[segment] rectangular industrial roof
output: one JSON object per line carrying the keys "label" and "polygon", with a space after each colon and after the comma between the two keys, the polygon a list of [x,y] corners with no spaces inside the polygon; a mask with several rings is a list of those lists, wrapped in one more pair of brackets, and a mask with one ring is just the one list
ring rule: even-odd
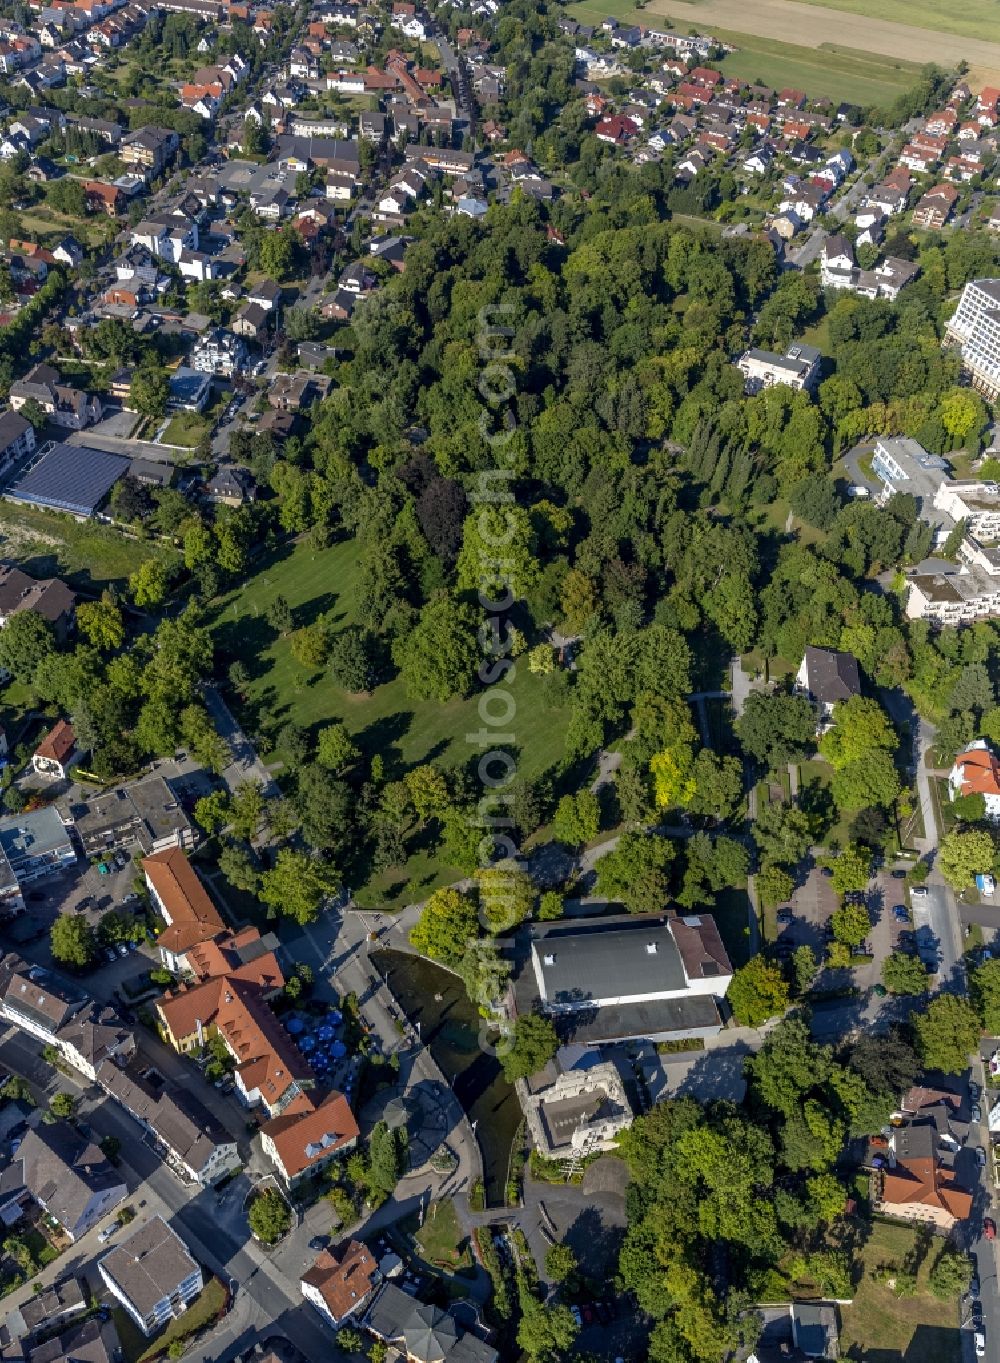
{"label": "rectangular industrial roof", "polygon": [[535,932],[532,951],[541,994],[547,1003],[558,1006],[585,1006],[588,1001],[647,998],[665,993],[683,991],[687,983],[682,961],[667,920],[661,917],[632,921],[616,918],[602,923],[562,925],[558,928]]}
{"label": "rectangular industrial roof", "polygon": [[63,442],[53,446],[32,463],[28,470],[7,492],[7,496],[15,500],[85,516],[92,516],[115,484],[126,472],[130,462],[128,458],[86,445],[73,445]]}

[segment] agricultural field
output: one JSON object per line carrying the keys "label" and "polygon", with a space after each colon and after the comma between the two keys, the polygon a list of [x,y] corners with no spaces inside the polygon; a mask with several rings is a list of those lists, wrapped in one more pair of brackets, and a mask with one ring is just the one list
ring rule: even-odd
{"label": "agricultural field", "polygon": [[723,40],[738,46],[739,50],[726,56],[719,65],[726,75],[778,89],[789,87],[802,89],[812,98],[827,98],[836,103],[847,102],[864,106],[889,104],[915,81],[919,73],[919,65],[868,53],[834,49],[826,45],[813,49],[750,34],[736,33],[717,33]]}
{"label": "agricultural field", "polygon": [[641,11],[646,22],[655,22],[654,16],[668,17],[679,30],[739,34],[746,43],[748,23],[752,23],[752,37],[793,46],[836,51],[845,50],[888,58],[891,64],[932,62],[953,67],[966,60],[970,67],[970,84],[995,83],[1000,73],[1000,41],[987,41],[982,35],[997,32],[997,12],[993,0],[974,0],[969,7],[935,6],[928,0],[912,5],[901,0],[838,0],[837,7],[827,7],[822,0],[757,0],[751,9],[741,0],[653,0]]}

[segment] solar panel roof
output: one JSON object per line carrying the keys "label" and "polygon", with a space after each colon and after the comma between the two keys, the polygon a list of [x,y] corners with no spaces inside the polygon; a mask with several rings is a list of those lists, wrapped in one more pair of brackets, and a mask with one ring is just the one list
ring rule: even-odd
{"label": "solar panel roof", "polygon": [[9,489],[7,495],[14,499],[86,516],[92,515],[114,485],[129,467],[130,460],[126,457],[84,445],[60,443],[41,456],[21,479]]}

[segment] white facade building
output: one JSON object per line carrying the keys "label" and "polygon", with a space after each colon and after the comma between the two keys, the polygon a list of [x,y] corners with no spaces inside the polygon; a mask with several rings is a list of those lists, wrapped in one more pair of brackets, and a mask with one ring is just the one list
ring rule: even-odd
{"label": "white facade building", "polygon": [[1000,279],[977,279],[966,283],[956,311],[947,326],[946,339],[960,346],[963,366],[971,379],[972,385],[992,402],[1000,396]]}
{"label": "white facade building", "polygon": [[810,390],[818,377],[822,356],[817,348],[798,342],[791,345],[784,355],[754,348],[748,349],[736,363],[744,377],[746,391],[751,394],[776,384],[782,384],[799,391]]}

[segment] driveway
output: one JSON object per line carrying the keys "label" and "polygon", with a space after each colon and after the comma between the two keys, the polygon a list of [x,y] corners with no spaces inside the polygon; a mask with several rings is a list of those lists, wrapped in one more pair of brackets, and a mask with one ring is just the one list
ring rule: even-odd
{"label": "driveway", "polygon": [[229,746],[233,761],[223,770],[222,777],[230,791],[234,792],[245,781],[253,781],[260,785],[266,798],[277,795],[278,789],[273,778],[259,757],[253,745],[242,729],[215,687],[206,685],[203,689],[205,703],[217,730]]}

